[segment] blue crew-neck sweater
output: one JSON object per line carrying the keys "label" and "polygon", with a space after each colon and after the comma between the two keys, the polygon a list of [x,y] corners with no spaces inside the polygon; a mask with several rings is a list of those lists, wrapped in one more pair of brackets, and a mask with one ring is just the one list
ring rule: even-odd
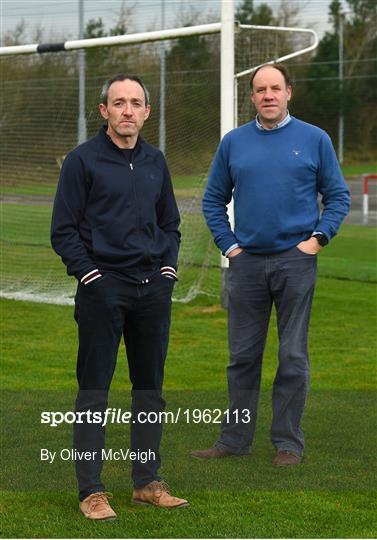
{"label": "blue crew-neck sweater", "polygon": [[[309,238],[314,231],[321,231],[330,240],[336,233],[350,206],[350,194],[342,175],[330,137],[322,129],[292,117],[291,121],[281,128],[270,130],[259,130],[254,120],[226,134],[218,148],[211,169],[203,201],[203,212],[218,248],[224,253],[235,243],[247,251],[258,254],[271,254],[286,250]],[[235,227],[233,232],[230,227],[226,207],[233,195],[234,201]],[[318,203],[318,192],[322,195],[323,210],[321,214]]]}

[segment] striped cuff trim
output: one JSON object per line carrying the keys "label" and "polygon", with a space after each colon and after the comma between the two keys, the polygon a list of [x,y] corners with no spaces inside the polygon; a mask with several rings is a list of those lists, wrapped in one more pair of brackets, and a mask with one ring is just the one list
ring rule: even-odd
{"label": "striped cuff trim", "polygon": [[102,276],[98,269],[96,269],[88,273],[81,278],[80,282],[86,285],[92,281]]}
{"label": "striped cuff trim", "polygon": [[232,244],[223,254],[226,258],[230,252],[234,249],[238,248],[239,246],[239,244],[237,243]]}
{"label": "striped cuff trim", "polygon": [[175,280],[176,281],[178,281],[177,276],[176,269],[170,266],[165,266],[161,268],[160,269],[161,274],[165,276]]}
{"label": "striped cuff trim", "polygon": [[87,285],[91,282],[103,276],[100,273],[98,274],[86,281],[85,282],[84,284]]}
{"label": "striped cuff trim", "polygon": [[168,266],[163,266],[165,267],[161,267],[160,270],[162,273],[165,270],[169,270],[175,273],[176,273],[176,269],[174,267]]}

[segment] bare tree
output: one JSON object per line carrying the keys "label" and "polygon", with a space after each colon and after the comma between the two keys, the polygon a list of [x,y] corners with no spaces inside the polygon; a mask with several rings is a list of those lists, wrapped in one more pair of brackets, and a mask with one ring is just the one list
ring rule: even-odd
{"label": "bare tree", "polygon": [[7,31],[5,35],[3,40],[4,46],[10,46],[19,45],[25,43],[26,37],[26,31],[27,27],[26,23],[24,19],[21,19],[12,30]]}

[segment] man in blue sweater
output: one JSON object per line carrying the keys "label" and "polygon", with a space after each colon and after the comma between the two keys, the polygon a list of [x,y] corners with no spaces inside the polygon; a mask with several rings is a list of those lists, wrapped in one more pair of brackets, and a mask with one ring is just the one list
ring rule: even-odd
{"label": "man in blue sweater", "polygon": [[[172,292],[175,281],[180,235],[178,229],[180,219],[169,172],[163,154],[140,137],[139,133],[150,112],[149,96],[146,87],[137,76],[120,75],[106,81],[103,88],[99,110],[106,124],[95,137],[70,152],[64,161],[54,204],[51,233],[52,245],[67,267],[67,272],[77,278],[78,286],[75,298],[75,316],[79,333],[79,347],[77,363],[78,394],[76,402],[76,413],[81,416],[74,425],[74,447],[83,458],[75,461],[79,490],[80,510],[88,519],[99,520],[115,519],[116,515],[110,506],[101,477],[105,445],[105,425],[108,394],[115,367],[118,349],[122,334],[125,342],[132,389],[131,449],[135,458],[132,462],[133,502],[167,508],[187,506],[187,501],[172,496],[158,475],[160,463],[159,449],[162,430],[162,422],[149,423],[147,414],[152,412],[154,420],[164,408],[162,393],[164,365],[168,345]],[[102,423],[92,422],[86,412],[101,414]]]}
{"label": "man in blue sweater", "polygon": [[[350,201],[349,191],[341,173],[330,138],[323,130],[292,117],[287,108],[293,92],[288,74],[282,64],[260,66],[251,77],[251,98],[258,114],[255,120],[231,131],[221,141],[213,162],[203,202],[203,211],[217,246],[229,260],[229,294],[228,321],[230,361],[227,371],[229,398],[229,414],[224,418],[220,437],[212,448],[191,452],[194,458],[218,458],[249,453],[255,431],[263,355],[272,305],[276,308],[279,341],[279,362],[272,393],[273,415],[270,440],[277,451],[273,463],[277,467],[297,465],[301,462],[304,450],[304,439],[301,422],[309,384],[308,329],[316,276],[317,253],[333,238],[349,209]],[[234,201],[235,227],[231,230],[226,207],[233,197]],[[318,193],[322,196],[323,212],[319,211],[317,199]]]}

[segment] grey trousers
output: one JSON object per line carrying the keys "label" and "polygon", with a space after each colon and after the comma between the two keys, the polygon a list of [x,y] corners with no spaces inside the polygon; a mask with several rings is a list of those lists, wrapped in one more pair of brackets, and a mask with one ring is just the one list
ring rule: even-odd
{"label": "grey trousers", "polygon": [[304,448],[304,438],[301,422],[309,385],[308,329],[316,275],[316,256],[306,254],[295,247],[282,253],[271,255],[256,255],[243,252],[230,260],[229,283],[228,329],[230,360],[227,372],[229,399],[229,414],[224,417],[220,436],[215,446],[220,449],[239,454],[249,454],[255,432],[263,356],[272,304],[276,308],[279,342],[279,364],[273,385],[272,400],[273,417],[271,431],[271,440],[276,449],[293,451],[302,456]]}

